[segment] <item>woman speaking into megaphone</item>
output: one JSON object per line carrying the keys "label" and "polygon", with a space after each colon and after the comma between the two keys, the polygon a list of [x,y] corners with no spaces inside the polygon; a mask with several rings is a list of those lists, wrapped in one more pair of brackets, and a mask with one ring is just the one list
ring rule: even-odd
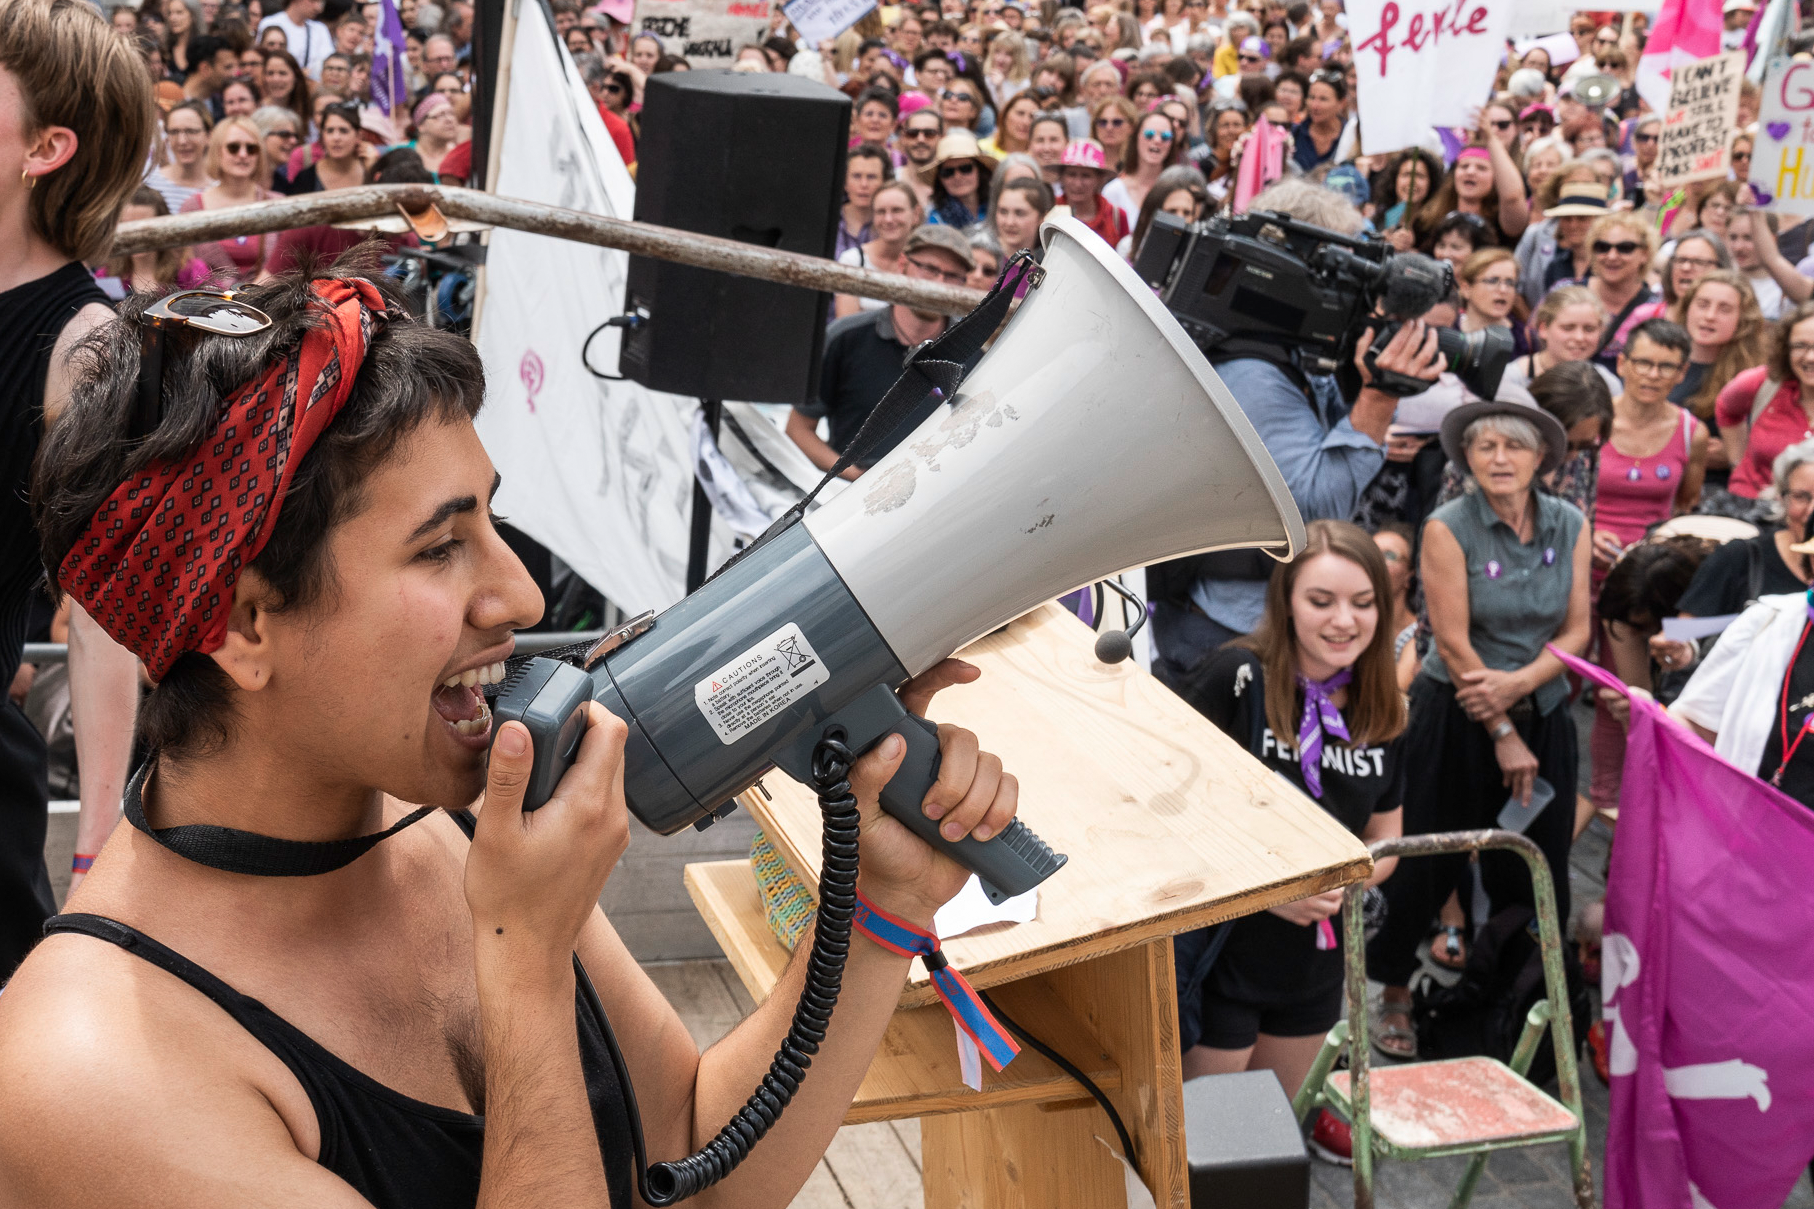
{"label": "woman speaking into megaphone", "polygon": [[[768,1067],[805,979],[798,960],[765,1005],[703,1055],[596,904],[629,836],[623,785],[624,723],[592,704],[576,761],[542,810],[521,810],[531,753],[519,722],[493,737],[482,686],[499,678],[516,630],[536,623],[543,603],[488,512],[498,480],[471,423],[483,396],[483,369],[470,343],[417,324],[371,279],[347,275],[283,280],[231,297],[198,292],[129,301],[97,335],[70,408],[41,453],[34,502],[51,577],[144,662],[157,685],[144,708],[142,736],[151,754],[128,788],[125,815],[67,908],[0,997],[0,1085],[7,1087],[7,1127],[0,1131],[0,1202],[39,1206],[298,1203],[314,1206],[631,1205],[637,1196],[629,1109],[607,1048],[619,1036],[651,1159],[679,1159],[730,1118]],[[700,1203],[785,1206],[806,1179],[843,1118],[897,1002],[910,960],[859,936],[852,941],[835,1018],[789,1111],[739,1169]],[[855,762],[848,778],[862,814],[860,891],[876,909],[923,930],[967,874],[876,807],[904,746],[895,737]],[[924,804],[949,838],[994,836],[1014,819],[1017,783],[968,731],[942,726],[939,779]],[[975,679],[973,667],[947,660],[906,684],[900,699],[917,714],[941,688]]]}

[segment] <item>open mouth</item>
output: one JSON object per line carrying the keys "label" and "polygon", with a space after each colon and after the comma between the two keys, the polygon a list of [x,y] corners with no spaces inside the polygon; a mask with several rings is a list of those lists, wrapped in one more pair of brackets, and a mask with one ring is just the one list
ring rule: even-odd
{"label": "open mouth", "polygon": [[436,713],[459,735],[465,737],[481,737],[489,734],[493,715],[484,698],[483,687],[501,681],[504,676],[504,663],[499,662],[468,670],[449,676],[432,694],[431,702]]}

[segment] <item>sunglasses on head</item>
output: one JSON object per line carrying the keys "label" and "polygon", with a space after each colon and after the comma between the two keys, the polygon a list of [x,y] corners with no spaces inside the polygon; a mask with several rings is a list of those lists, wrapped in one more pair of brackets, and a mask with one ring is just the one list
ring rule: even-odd
{"label": "sunglasses on head", "polygon": [[169,294],[141,312],[141,358],[138,381],[138,407],[129,436],[135,439],[150,434],[162,419],[162,381],[166,333],[187,326],[212,335],[243,337],[269,329],[273,323],[269,316],[256,308],[235,300],[231,292],[208,290],[190,290]]}
{"label": "sunglasses on head", "polygon": [[1615,251],[1621,255],[1629,255],[1637,251],[1641,245],[1636,241],[1627,240],[1617,241],[1595,240],[1592,245],[1592,251],[1596,254],[1604,254]]}
{"label": "sunglasses on head", "polygon": [[952,164],[941,167],[938,171],[939,179],[950,179],[957,176],[974,174],[976,170],[975,162],[967,162],[959,164]]}

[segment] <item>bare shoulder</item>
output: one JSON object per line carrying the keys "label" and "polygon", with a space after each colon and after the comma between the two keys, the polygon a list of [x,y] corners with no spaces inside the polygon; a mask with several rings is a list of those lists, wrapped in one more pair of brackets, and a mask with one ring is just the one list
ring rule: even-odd
{"label": "bare shoulder", "polygon": [[63,328],[54,347],[46,379],[43,409],[45,430],[54,424],[67,406],[75,377],[71,356],[80,340],[101,325],[116,318],[114,310],[100,303],[89,303],[79,309]]}
{"label": "bare shoulder", "polygon": [[7,1126],[0,1130],[0,1203],[45,1207],[103,1203],[120,1206],[216,1203],[267,1205],[304,1202],[335,1207],[365,1204],[351,1189],[303,1153],[315,1124],[299,1085],[286,1089],[283,1065],[209,999],[159,968],[105,941],[81,935],[55,935],[37,947],[0,995],[0,1087],[5,1089]]}

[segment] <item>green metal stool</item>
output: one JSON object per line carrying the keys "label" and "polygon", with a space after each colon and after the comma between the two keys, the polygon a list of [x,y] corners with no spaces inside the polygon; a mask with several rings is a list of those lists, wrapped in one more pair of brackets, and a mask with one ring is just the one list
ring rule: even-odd
{"label": "green metal stool", "polygon": [[[1500,829],[1402,837],[1370,845],[1373,858],[1413,857],[1499,848],[1517,851],[1531,869],[1547,996],[1532,1007],[1509,1065],[1488,1056],[1399,1064],[1371,1070],[1361,883],[1345,888],[1344,935],[1348,1016],[1331,1030],[1292,1105],[1302,1125],[1320,1108],[1331,1108],[1352,1122],[1355,1209],[1373,1209],[1373,1169],[1376,1158],[1411,1160],[1462,1154],[1474,1155],[1451,1202],[1451,1209],[1467,1207],[1491,1151],[1565,1141],[1569,1144],[1576,1204],[1582,1209],[1595,1209],[1595,1195],[1588,1164],[1576,1049],[1569,1017],[1553,882],[1543,853],[1527,837]],[[1561,1100],[1556,1100],[1524,1078],[1547,1025],[1553,1038]],[[1360,1040],[1350,1048],[1350,1070],[1332,1070],[1351,1033]]]}

